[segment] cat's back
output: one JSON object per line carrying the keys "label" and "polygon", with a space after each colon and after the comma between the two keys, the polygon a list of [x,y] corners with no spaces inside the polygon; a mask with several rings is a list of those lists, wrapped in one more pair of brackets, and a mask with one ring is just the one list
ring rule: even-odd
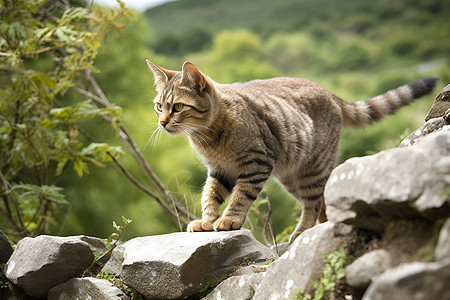
{"label": "cat's back", "polygon": [[288,109],[292,109],[299,110],[311,113],[331,106],[337,106],[338,97],[315,82],[305,78],[283,77],[276,77],[276,78],[252,80],[248,82],[219,85],[219,89],[222,91],[222,95],[229,100],[231,105],[241,102],[248,104],[259,106],[263,109],[270,109],[271,107],[278,110],[280,105]]}
{"label": "cat's back", "polygon": [[263,79],[258,79],[242,83],[240,82],[229,84],[219,85],[221,89],[226,96],[235,96],[237,95],[244,98],[273,99],[275,98],[281,100],[299,100],[308,101],[313,99],[328,98],[333,94],[315,82],[305,78],[285,77],[275,77],[277,78]]}

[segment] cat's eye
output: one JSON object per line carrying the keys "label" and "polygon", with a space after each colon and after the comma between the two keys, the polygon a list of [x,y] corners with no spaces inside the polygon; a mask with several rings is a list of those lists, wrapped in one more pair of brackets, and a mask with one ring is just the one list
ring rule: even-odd
{"label": "cat's eye", "polygon": [[180,103],[175,103],[173,107],[173,109],[175,112],[179,112],[184,108],[184,104]]}
{"label": "cat's eye", "polygon": [[157,110],[161,112],[162,110],[162,104],[158,102],[158,104],[157,102],[155,106]]}

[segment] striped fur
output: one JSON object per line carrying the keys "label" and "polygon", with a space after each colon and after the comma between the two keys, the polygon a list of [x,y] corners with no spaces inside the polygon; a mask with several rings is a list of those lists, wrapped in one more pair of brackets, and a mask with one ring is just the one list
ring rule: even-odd
{"label": "striped fur", "polygon": [[[398,108],[431,91],[438,79],[428,78],[418,80],[367,100],[352,103],[344,101],[318,84],[306,79],[290,78],[277,78],[230,84],[218,84],[202,73],[188,61],[184,64],[181,72],[167,71],[147,61],[154,74],[158,92],[155,101],[155,109],[159,117],[161,129],[171,134],[186,134],[193,148],[203,157],[208,169],[208,176],[202,196],[202,219],[191,222],[188,226],[188,231],[228,230],[241,228],[252,204],[271,175],[275,176],[292,196],[303,203],[301,219],[290,239],[290,243],[303,231],[311,227],[318,221],[326,221],[323,191],[335,163],[341,126],[361,127],[394,112]],[[218,207],[231,195],[228,205],[221,217]],[[174,109],[175,103],[183,103],[183,108],[179,112]]]}

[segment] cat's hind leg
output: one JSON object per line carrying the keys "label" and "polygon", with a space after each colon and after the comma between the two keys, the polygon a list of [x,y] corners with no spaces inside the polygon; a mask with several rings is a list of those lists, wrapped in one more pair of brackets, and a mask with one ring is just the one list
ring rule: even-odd
{"label": "cat's hind leg", "polygon": [[293,197],[302,203],[302,213],[299,222],[291,236],[290,235],[289,243],[291,243],[304,231],[314,226],[318,219],[321,223],[326,221],[324,197],[323,196],[325,185],[332,169],[332,163],[319,166],[323,168],[315,169],[307,173],[300,171],[298,173],[288,174],[279,179],[282,184]]}

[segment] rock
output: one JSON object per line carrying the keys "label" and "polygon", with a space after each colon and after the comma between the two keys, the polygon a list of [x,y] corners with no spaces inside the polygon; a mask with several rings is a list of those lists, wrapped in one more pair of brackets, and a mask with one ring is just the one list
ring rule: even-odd
{"label": "rock", "polygon": [[391,263],[391,256],[385,249],[379,249],[366,253],[357,259],[346,268],[346,281],[349,285],[358,289],[366,289],[370,284],[375,277],[383,272],[390,267]]}
{"label": "rock", "polygon": [[425,121],[427,121],[434,118],[442,117],[449,108],[450,110],[450,84],[449,84],[441,90],[435,98],[434,102],[432,106],[427,114],[425,118]]}
{"label": "rock", "polygon": [[259,273],[263,273],[267,271],[271,262],[274,262],[272,261],[268,261],[267,263],[263,265],[257,264],[252,264],[248,266],[238,266],[235,270],[230,276],[234,276],[251,275]]}
{"label": "rock", "polygon": [[418,262],[402,265],[394,269],[387,270],[373,281],[365,293],[362,299],[367,300],[398,299],[418,300],[439,299],[450,299],[450,291],[448,284],[450,281],[450,260],[428,263]]}
{"label": "rock", "polygon": [[376,232],[383,232],[387,224],[394,218],[402,218],[421,217],[433,222],[450,215],[450,198],[447,191],[450,183],[450,131],[434,132],[410,147],[398,148],[387,150],[371,156],[350,159],[336,168],[332,173],[325,189],[325,198],[328,218],[331,222],[352,224],[360,228]]}
{"label": "rock", "polygon": [[13,252],[13,249],[11,245],[10,241],[6,235],[0,230],[0,263],[6,263]]}
{"label": "rock", "polygon": [[83,278],[74,278],[66,282],[53,287],[48,294],[48,300],[60,300],[83,299],[108,300],[120,300],[131,299],[122,292],[119,288],[115,287],[112,283],[105,279],[100,279],[89,277]]}
{"label": "rock", "polygon": [[16,248],[5,267],[3,271],[6,277],[19,287],[23,288],[26,293],[30,296],[38,298],[46,298],[49,289],[79,275],[92,263],[94,256],[91,249],[97,249],[97,239],[84,236],[64,237],[59,237],[42,235],[35,238],[25,238],[19,241]]}
{"label": "rock", "polygon": [[349,247],[355,241],[356,235],[351,226],[329,222],[325,222],[305,231],[296,239],[287,252],[284,253],[278,260],[273,262],[266,273],[263,273],[263,277],[254,295],[253,299],[257,300],[276,299],[291,299],[295,292],[300,289],[304,292],[310,293],[310,285],[311,281],[320,277],[324,264],[324,254],[328,254],[340,249]]}
{"label": "rock", "polygon": [[102,268],[102,272],[109,270],[109,274],[115,275],[116,276],[120,276],[120,275],[122,271],[122,265],[124,258],[123,259],[124,252],[124,248],[123,244],[119,244],[116,248],[113,249],[111,255],[110,259],[106,262]]}
{"label": "rock", "polygon": [[[74,236],[73,238],[78,238],[82,241],[86,242],[89,247],[90,248],[92,253],[98,253],[102,254],[106,252],[107,251],[104,239],[96,238],[98,237],[93,237],[82,235],[78,236]],[[111,255],[112,254],[106,254],[100,261],[102,264],[106,263],[109,259]]]}
{"label": "rock", "polygon": [[450,259],[450,219],[447,219],[447,220],[441,229],[440,233],[439,234],[438,242],[435,249],[435,255],[437,260],[439,260]]}
{"label": "rock", "polygon": [[249,275],[235,276],[228,279],[219,284],[211,293],[206,296],[203,300],[219,300],[223,299],[244,300],[252,299],[256,289],[261,280],[263,276],[263,273],[256,273]]}
{"label": "rock", "polygon": [[448,109],[443,117],[434,118],[427,121],[423,126],[416,130],[403,140],[399,146],[401,147],[410,146],[414,144],[421,138],[433,132],[440,131],[450,131],[450,109]]}
{"label": "rock", "polygon": [[272,245],[270,248],[275,251],[276,251],[279,256],[283,255],[288,249],[290,245],[289,242],[285,242],[277,245]]}
{"label": "rock", "polygon": [[239,230],[235,231],[213,232],[178,233],[136,238],[124,243],[124,259],[121,276],[124,282],[148,299],[170,299],[181,298],[197,294],[209,278],[219,277],[223,274],[229,274],[234,271],[236,266],[246,261],[259,262],[278,258],[277,254],[257,241],[248,230]]}

